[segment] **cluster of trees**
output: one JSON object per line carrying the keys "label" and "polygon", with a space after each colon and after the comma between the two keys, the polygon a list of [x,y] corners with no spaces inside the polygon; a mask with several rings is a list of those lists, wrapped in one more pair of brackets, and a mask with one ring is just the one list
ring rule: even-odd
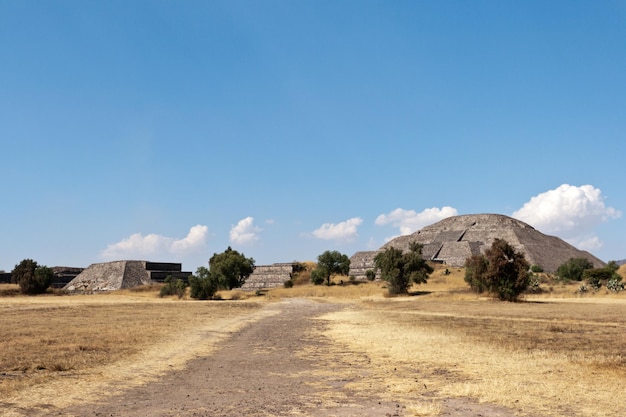
{"label": "cluster of trees", "polygon": [[[367,280],[373,280],[376,275],[376,271],[380,271],[380,278],[388,282],[388,291],[391,295],[406,294],[412,282],[418,284],[427,282],[428,277],[433,271],[432,267],[422,258],[422,245],[411,243],[409,251],[405,253],[400,249],[390,247],[375,256],[375,270],[367,270]],[[311,272],[311,281],[317,285],[325,284],[331,286],[331,276],[336,275],[349,275],[350,261],[348,256],[337,251],[326,251],[317,257],[317,268]]]}
{"label": "cluster of trees", "polygon": [[610,261],[605,267],[599,268],[594,268],[594,266],[587,258],[571,258],[559,267],[556,272],[557,279],[568,281],[581,281],[585,280],[592,289],[597,291],[604,283],[609,290],[617,292],[624,290],[624,284],[621,282],[622,278],[617,272],[620,266],[614,261]]}

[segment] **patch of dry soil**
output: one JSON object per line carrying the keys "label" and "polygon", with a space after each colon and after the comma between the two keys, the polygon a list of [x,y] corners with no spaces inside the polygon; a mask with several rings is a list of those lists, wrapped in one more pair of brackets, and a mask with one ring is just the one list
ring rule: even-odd
{"label": "patch of dry soil", "polygon": [[[271,304],[267,308],[280,310],[280,314],[270,315],[233,333],[213,355],[190,360],[186,369],[171,371],[155,382],[126,390],[120,396],[104,397],[100,403],[95,399],[88,399],[82,404],[59,410],[32,411],[32,416],[52,415],[89,417],[94,416],[118,417],[151,416],[159,417],[222,416],[277,416],[362,417],[411,415],[404,403],[385,400],[384,386],[367,392],[356,392],[345,386],[357,378],[363,378],[362,357],[353,363],[347,359],[350,355],[330,355],[332,342],[319,334],[326,322],[315,317],[347,307],[341,304],[323,303],[298,299]],[[450,399],[442,402],[441,416],[464,417],[514,417],[514,412],[503,408],[477,404],[463,399]]]}

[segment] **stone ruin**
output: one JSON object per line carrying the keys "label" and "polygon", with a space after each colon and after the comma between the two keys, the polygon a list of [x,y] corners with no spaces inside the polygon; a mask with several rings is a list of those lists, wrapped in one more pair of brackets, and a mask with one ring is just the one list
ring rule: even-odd
{"label": "stone ruin", "polygon": [[407,251],[411,242],[423,244],[423,257],[428,260],[454,267],[462,267],[468,257],[485,252],[496,238],[504,239],[517,250],[523,253],[529,263],[541,266],[545,272],[552,273],[562,264],[573,258],[586,258],[596,267],[603,267],[605,263],[588,252],[580,250],[557,237],[545,235],[524,222],[503,215],[493,214],[475,214],[450,217],[420,230],[412,234],[395,238],[376,251],[357,252],[351,258],[350,274],[359,279],[365,279],[367,270],[374,270],[374,256],[389,247],[393,247]]}
{"label": "stone ruin", "polygon": [[247,291],[261,291],[273,288],[281,287],[292,278],[294,273],[301,271],[303,267],[298,263],[276,263],[271,265],[255,266],[254,272],[250,275],[244,284],[240,289]]}
{"label": "stone ruin", "polygon": [[159,263],[144,261],[113,261],[115,262],[99,263],[93,264],[79,274],[62,288],[68,291],[87,292],[108,291],[139,286],[152,284],[156,282],[163,282],[167,276],[171,276],[176,279],[182,279],[186,281],[192,272],[182,272],[182,267],[180,263]]}

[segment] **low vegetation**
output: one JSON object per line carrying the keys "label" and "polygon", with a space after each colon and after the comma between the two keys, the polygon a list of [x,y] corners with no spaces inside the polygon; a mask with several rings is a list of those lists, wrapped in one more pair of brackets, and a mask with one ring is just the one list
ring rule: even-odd
{"label": "low vegetation", "polygon": [[180,299],[185,296],[187,287],[187,283],[181,279],[174,279],[171,275],[165,278],[164,285],[160,288],[159,295],[161,297],[176,295]]}

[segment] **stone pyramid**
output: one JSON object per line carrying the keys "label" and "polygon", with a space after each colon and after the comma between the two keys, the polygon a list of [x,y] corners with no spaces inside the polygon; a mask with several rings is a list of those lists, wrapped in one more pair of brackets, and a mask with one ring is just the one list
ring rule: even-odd
{"label": "stone pyramid", "polygon": [[146,261],[113,261],[115,262],[98,263],[92,264],[77,276],[64,287],[65,290],[83,292],[107,291],[125,288],[129,288],[152,283],[149,272],[146,269]]}
{"label": "stone pyramid", "polygon": [[606,264],[588,252],[580,250],[557,237],[545,235],[524,222],[500,214],[475,214],[456,216],[447,218],[409,235],[397,237],[381,247],[379,251],[365,252],[357,252],[351,259],[351,274],[358,278],[365,277],[365,270],[374,268],[373,259],[378,252],[390,247],[408,250],[410,242],[414,241],[423,245],[423,255],[425,259],[455,267],[463,267],[466,257],[485,252],[496,238],[504,239],[517,250],[523,253],[529,263],[541,266],[545,272],[553,273],[562,264],[571,258],[581,257],[590,260],[597,268]]}

